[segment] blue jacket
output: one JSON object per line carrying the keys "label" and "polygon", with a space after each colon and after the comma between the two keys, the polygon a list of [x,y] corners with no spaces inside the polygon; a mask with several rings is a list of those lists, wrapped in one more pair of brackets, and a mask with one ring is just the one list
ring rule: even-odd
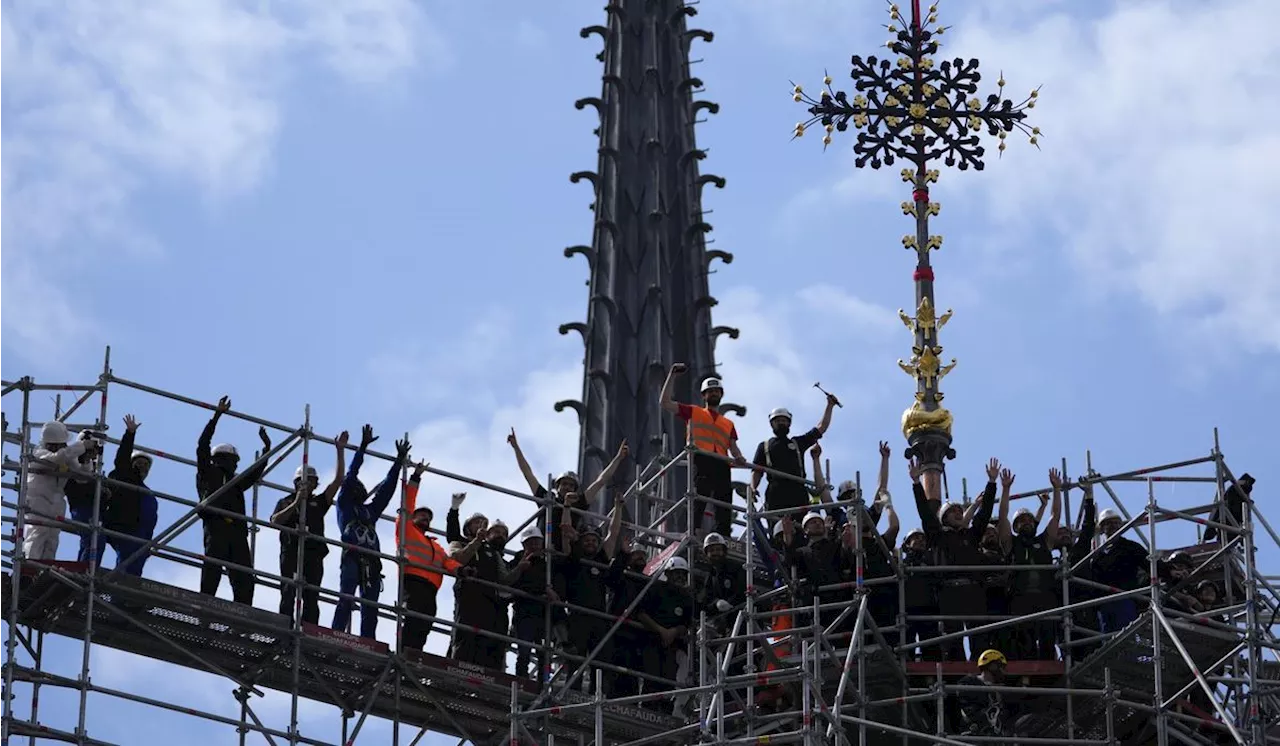
{"label": "blue jacket", "polygon": [[403,467],[402,459],[393,460],[386,477],[374,488],[371,498],[357,478],[366,453],[361,447],[355,452],[335,502],[342,542],[374,550],[380,550],[380,543],[377,531],[377,522],[395,494],[397,476]]}

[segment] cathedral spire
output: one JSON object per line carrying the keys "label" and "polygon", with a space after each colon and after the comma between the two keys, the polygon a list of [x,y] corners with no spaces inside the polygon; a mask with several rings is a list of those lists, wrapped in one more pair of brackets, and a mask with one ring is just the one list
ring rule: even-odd
{"label": "cathedral spire", "polygon": [[590,271],[587,321],[561,325],[560,333],[579,332],[585,344],[583,398],[556,403],[556,410],[574,409],[581,423],[580,473],[584,485],[600,473],[625,438],[636,464],[646,465],[661,453],[664,434],[673,455],[684,443],[683,427],[661,412],[657,398],[671,363],[686,362],[691,373],[681,378],[677,399],[696,402],[700,380],[716,374],[715,342],[722,334],[737,338],[737,329],[712,326],[711,313],[717,302],[710,294],[708,279],[714,260],[731,263],[732,254],[706,249],[711,228],[702,212],[701,193],[709,184],[722,189],[725,179],[698,171],[705,154],[695,143],[694,126],[701,113],[717,114],[718,104],[694,99],[703,83],[690,72],[689,49],[694,40],[712,41],[712,33],[686,26],[697,11],[680,0],[609,0],[605,25],[582,28],[581,37],[602,37],[603,86],[600,95],[576,101],[577,109],[594,108],[599,115],[597,168],[572,174],[571,181],[590,183],[594,191],[592,245],[566,248],[565,257],[584,256]]}

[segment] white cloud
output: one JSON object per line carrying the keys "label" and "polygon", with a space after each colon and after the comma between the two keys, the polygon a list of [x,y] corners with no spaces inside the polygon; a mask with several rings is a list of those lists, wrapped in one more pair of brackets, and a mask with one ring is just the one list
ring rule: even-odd
{"label": "white cloud", "polygon": [[[1078,272],[1103,291],[1137,298],[1183,330],[1194,329],[1196,340],[1229,339],[1251,351],[1280,351],[1280,325],[1259,321],[1280,317],[1280,256],[1264,248],[1280,228],[1280,213],[1269,204],[1280,180],[1272,164],[1280,161],[1280,138],[1269,124],[1280,115],[1280,98],[1265,93],[1280,87],[1280,43],[1268,32],[1280,18],[1280,7],[1269,0],[1232,0],[1211,4],[1158,0],[1112,4],[1104,16],[1073,16],[1084,9],[1061,2],[1035,5],[1036,13],[1007,13],[1010,3],[990,1],[979,4],[944,4],[942,22],[955,25],[940,57],[977,57],[983,61],[984,86],[994,88],[996,73],[1003,70],[1012,97],[1043,84],[1043,93],[1030,121],[1044,130],[1040,152],[1017,142],[982,174],[945,174],[939,187],[947,223],[948,207],[976,207],[988,224],[975,226],[999,252],[1025,252],[1027,244],[1061,245]],[[863,199],[873,187],[850,189],[849,180],[896,182],[896,175],[865,172],[837,183],[831,199]],[[882,20],[869,11],[857,14],[868,28]],[[820,19],[806,13],[803,23],[816,30]],[[1250,19],[1246,24],[1222,23],[1223,18]],[[797,205],[812,203],[812,195],[800,195]]]}
{"label": "white cloud", "polygon": [[[69,346],[74,337],[93,331],[88,322],[72,317],[69,304],[59,302],[53,277],[84,265],[87,245],[111,246],[112,250],[156,251],[157,247],[130,215],[131,202],[142,184],[172,183],[218,200],[253,188],[269,170],[272,150],[282,126],[281,91],[300,61],[313,54],[346,79],[365,85],[385,81],[423,61],[442,63],[445,47],[412,0],[377,0],[373,2],[239,2],[235,0],[172,2],[66,0],[20,4],[3,15],[4,161],[3,165],[5,326],[26,341],[60,339]],[[44,287],[37,299],[21,287],[29,280]],[[61,311],[38,314],[34,309],[52,304]]]}

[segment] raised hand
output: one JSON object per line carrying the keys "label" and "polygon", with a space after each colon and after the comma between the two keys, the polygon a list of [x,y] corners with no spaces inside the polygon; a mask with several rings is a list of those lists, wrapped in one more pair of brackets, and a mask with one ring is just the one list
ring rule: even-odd
{"label": "raised hand", "polygon": [[815,458],[821,457],[823,451],[820,443],[814,443],[810,450],[811,455]]}
{"label": "raised hand", "polygon": [[428,465],[426,462],[420,461],[414,465],[412,473],[412,478],[419,479],[426,469]]}
{"label": "raised hand", "polygon": [[455,510],[459,509],[467,497],[465,492],[460,492],[458,493],[453,493],[451,497],[451,508]]}
{"label": "raised hand", "polygon": [[345,449],[349,441],[349,432],[345,430],[338,435],[335,441],[336,445],[339,449]]}
{"label": "raised hand", "polygon": [[617,454],[617,458],[620,460],[625,459],[629,454],[629,446],[625,438],[620,445]]}
{"label": "raised hand", "polygon": [[374,435],[373,429],[370,424],[366,424],[362,427],[361,438],[361,448],[366,448],[370,445],[378,440],[378,436]]}
{"label": "raised hand", "polygon": [[1000,464],[997,458],[991,458],[987,466],[986,471],[987,475],[990,482],[995,482],[1000,472]]}
{"label": "raised hand", "polygon": [[402,460],[408,457],[411,447],[411,443],[407,437],[402,439],[398,439],[395,443],[397,458]]}
{"label": "raised hand", "polygon": [[1009,491],[1014,483],[1016,476],[1009,468],[1004,468],[1000,474],[1000,483],[1004,491]]}
{"label": "raised hand", "polygon": [[878,450],[881,458],[886,459],[890,458],[891,452],[890,447],[887,441],[880,441],[879,443]]}
{"label": "raised hand", "polygon": [[260,439],[263,444],[264,451],[269,451],[272,446],[271,440],[265,426],[260,426],[258,433]]}
{"label": "raised hand", "polygon": [[1037,496],[1042,506],[1046,506],[1050,501],[1050,496],[1046,493],[1041,493]]}
{"label": "raised hand", "polygon": [[131,414],[127,414],[124,418],[125,427],[127,432],[136,432],[141,423]]}
{"label": "raised hand", "polygon": [[516,434],[513,427],[510,432],[506,439],[507,443],[514,448],[518,447],[518,442]]}
{"label": "raised hand", "polygon": [[917,455],[908,461],[908,473],[913,484],[919,484],[923,472],[923,467],[920,459]]}
{"label": "raised hand", "polygon": [[223,395],[219,400],[215,408],[215,413],[220,415],[225,413],[231,409],[231,400],[229,396]]}
{"label": "raised hand", "polygon": [[1049,479],[1052,486],[1056,489],[1060,489],[1063,484],[1062,476],[1057,468],[1051,468],[1049,471]]}
{"label": "raised hand", "polygon": [[679,375],[685,373],[688,369],[686,364],[676,362],[678,363],[673,363],[670,369],[670,373],[673,375]]}

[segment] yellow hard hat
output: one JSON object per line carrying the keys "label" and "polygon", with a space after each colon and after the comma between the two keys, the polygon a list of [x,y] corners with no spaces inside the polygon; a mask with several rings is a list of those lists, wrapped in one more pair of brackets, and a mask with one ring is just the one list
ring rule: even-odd
{"label": "yellow hard hat", "polygon": [[1000,651],[992,649],[988,649],[982,653],[979,657],[977,664],[979,668],[984,668],[993,663],[998,663],[1006,666],[1008,662],[1005,655]]}

